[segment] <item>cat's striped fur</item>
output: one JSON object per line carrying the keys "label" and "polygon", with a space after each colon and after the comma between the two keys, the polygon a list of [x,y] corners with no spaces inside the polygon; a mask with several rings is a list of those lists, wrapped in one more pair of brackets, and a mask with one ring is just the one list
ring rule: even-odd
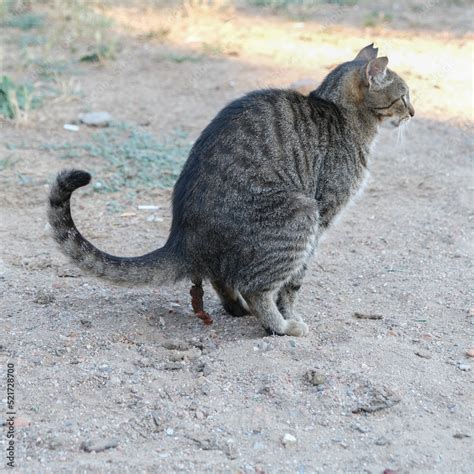
{"label": "cat's striped fur", "polygon": [[264,327],[273,334],[306,335],[309,327],[293,312],[293,305],[307,266],[320,236],[356,192],[367,173],[369,150],[381,121],[389,117],[399,122],[414,115],[405,81],[387,68],[387,58],[376,58],[377,50],[370,45],[360,52],[354,60],[340,65],[328,75],[319,88],[307,96],[288,90],[264,90],[251,93],[225,107],[205,129],[195,144],[174,189],[172,226],[169,238],[164,247],[138,258],[119,258],[100,251],[82,237],[71,218],[69,202],[72,191],[89,183],[90,175],[82,171],[64,171],[59,174],[50,194],[49,219],[55,238],[65,253],[84,269],[96,275],[127,283],[162,283],[187,278],[198,284],[204,279],[211,281],[228,312],[235,315],[251,313],[259,317]]}

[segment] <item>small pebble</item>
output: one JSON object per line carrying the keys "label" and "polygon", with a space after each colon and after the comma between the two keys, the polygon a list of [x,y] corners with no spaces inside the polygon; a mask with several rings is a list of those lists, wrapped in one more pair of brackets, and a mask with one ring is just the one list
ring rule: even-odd
{"label": "small pebble", "polygon": [[305,373],[305,377],[308,382],[315,386],[319,386],[324,384],[326,381],[326,379],[324,375],[318,373],[314,370],[310,370]]}
{"label": "small pebble", "polygon": [[190,345],[186,342],[177,340],[167,340],[169,341],[165,341],[162,345],[165,349],[171,350],[182,351],[186,351],[190,349]]}
{"label": "small pebble", "polygon": [[184,368],[183,364],[182,364],[178,362],[168,362],[163,365],[163,370],[170,371],[178,370],[182,370]]}
{"label": "small pebble", "polygon": [[22,428],[27,427],[31,425],[31,421],[29,418],[20,416],[17,416],[14,421],[14,426],[17,428]]}
{"label": "small pebble", "polygon": [[168,355],[168,359],[173,362],[177,362],[182,361],[185,359],[185,353],[173,350],[171,351],[170,351]]}
{"label": "small pebble", "polygon": [[163,420],[159,413],[157,411],[153,411],[151,414],[153,421],[156,427],[162,429]]}
{"label": "small pebble", "polygon": [[100,452],[104,451],[108,449],[115,448],[118,446],[118,440],[114,438],[103,440],[92,440],[84,441],[81,445],[81,449],[87,452]]}
{"label": "small pebble", "polygon": [[223,450],[227,457],[232,460],[237,458],[238,456],[235,440],[231,438],[229,438],[226,442],[226,443]]}
{"label": "small pebble", "polygon": [[383,320],[383,316],[379,314],[366,313],[354,312],[354,317],[357,319],[379,320]]}
{"label": "small pebble", "polygon": [[463,363],[458,363],[458,368],[463,371],[468,371],[472,368],[471,367],[469,364]]}
{"label": "small pebble", "polygon": [[430,354],[428,352],[419,350],[420,351],[416,351],[415,354],[416,355],[421,358],[430,359],[432,358]]}
{"label": "small pebble", "polygon": [[165,432],[167,436],[172,436],[174,433],[174,429],[170,427],[168,428],[167,428]]}
{"label": "small pebble", "polygon": [[463,433],[458,432],[453,435],[454,438],[459,439],[470,438],[471,436],[469,434]]}
{"label": "small pebble", "polygon": [[297,441],[296,437],[288,433],[285,433],[282,439],[282,443],[285,447],[295,445]]}
{"label": "small pebble", "polygon": [[266,352],[272,349],[273,348],[271,344],[265,341],[259,341],[253,349],[256,351]]}
{"label": "small pebble", "polygon": [[468,357],[472,357],[470,358],[474,357],[474,348],[472,348],[466,351],[466,356]]}
{"label": "small pebble", "polygon": [[91,112],[89,113],[83,113],[79,114],[79,118],[80,122],[90,126],[103,127],[108,126],[111,119],[111,115],[107,112]]}
{"label": "small pebble", "polygon": [[55,296],[50,292],[46,290],[42,289],[41,289],[36,292],[36,293],[35,297],[33,301],[38,304],[43,305],[48,305],[54,302],[55,300]]}
{"label": "small pebble", "polygon": [[163,222],[163,220],[162,218],[155,215],[150,215],[152,216],[148,216],[146,219],[147,222]]}
{"label": "small pebble", "polygon": [[159,210],[160,208],[160,206],[154,205],[138,205],[138,209],[141,210]]}
{"label": "small pebble", "polygon": [[361,426],[357,424],[352,424],[351,427],[355,430],[359,431],[361,433],[366,433],[370,431],[369,429]]}
{"label": "small pebble", "polygon": [[65,130],[75,132],[79,131],[79,126],[73,124],[66,123],[63,127]]}
{"label": "small pebble", "polygon": [[197,367],[197,371],[202,373],[204,377],[205,377],[209,376],[212,372],[212,369],[208,363],[202,362],[203,363],[199,363]]}
{"label": "small pebble", "polygon": [[375,441],[375,445],[380,446],[385,446],[391,443],[390,442],[387,438],[386,438],[382,436],[382,437],[377,438]]}
{"label": "small pebble", "polygon": [[148,368],[153,366],[153,364],[152,360],[146,357],[142,357],[134,362],[134,365],[141,368]]}

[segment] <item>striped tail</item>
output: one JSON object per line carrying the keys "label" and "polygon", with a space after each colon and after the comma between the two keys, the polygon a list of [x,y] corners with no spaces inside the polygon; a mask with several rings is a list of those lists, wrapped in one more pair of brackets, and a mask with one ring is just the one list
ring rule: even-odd
{"label": "striped tail", "polygon": [[53,237],[59,245],[63,253],[82,269],[98,277],[102,277],[117,283],[146,284],[146,283],[163,284],[167,282],[174,282],[180,278],[180,260],[166,246],[139,257],[117,257],[104,252],[98,249],[82,236],[76,227],[71,215],[70,200],[72,192],[78,188],[89,184],[92,175],[84,171],[76,170],[65,170],[60,172],[50,190],[49,198],[48,219],[53,231]]}

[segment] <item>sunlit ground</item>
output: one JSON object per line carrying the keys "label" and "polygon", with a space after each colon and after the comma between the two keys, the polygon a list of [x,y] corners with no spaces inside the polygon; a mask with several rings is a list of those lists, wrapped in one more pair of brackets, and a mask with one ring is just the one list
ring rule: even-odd
{"label": "sunlit ground", "polygon": [[473,107],[472,57],[473,45],[472,35],[468,34],[460,38],[448,32],[402,30],[392,28],[386,24],[370,28],[356,28],[337,24],[343,15],[337,14],[321,23],[314,21],[296,21],[279,16],[265,15],[254,15],[233,9],[226,11],[196,9],[186,12],[174,9],[162,10],[150,8],[146,10],[132,7],[108,7],[101,12],[115,21],[122,33],[155,41],[165,42],[187,53],[199,54],[207,53],[253,64],[278,67],[273,81],[259,86],[286,86],[285,78],[290,74],[294,78],[296,70],[304,78],[314,77],[315,83],[322,78],[321,67],[327,69],[354,56],[354,52],[374,41],[379,48],[379,54],[388,56],[392,68],[406,79],[411,89],[411,95],[418,115],[437,119],[464,122],[473,120]]}

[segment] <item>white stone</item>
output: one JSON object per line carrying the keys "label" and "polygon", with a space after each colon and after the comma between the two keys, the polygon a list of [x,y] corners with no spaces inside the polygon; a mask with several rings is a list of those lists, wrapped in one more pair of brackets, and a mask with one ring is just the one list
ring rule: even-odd
{"label": "white stone", "polygon": [[296,437],[288,433],[285,433],[282,439],[282,443],[284,446],[288,446],[295,445],[297,441]]}

